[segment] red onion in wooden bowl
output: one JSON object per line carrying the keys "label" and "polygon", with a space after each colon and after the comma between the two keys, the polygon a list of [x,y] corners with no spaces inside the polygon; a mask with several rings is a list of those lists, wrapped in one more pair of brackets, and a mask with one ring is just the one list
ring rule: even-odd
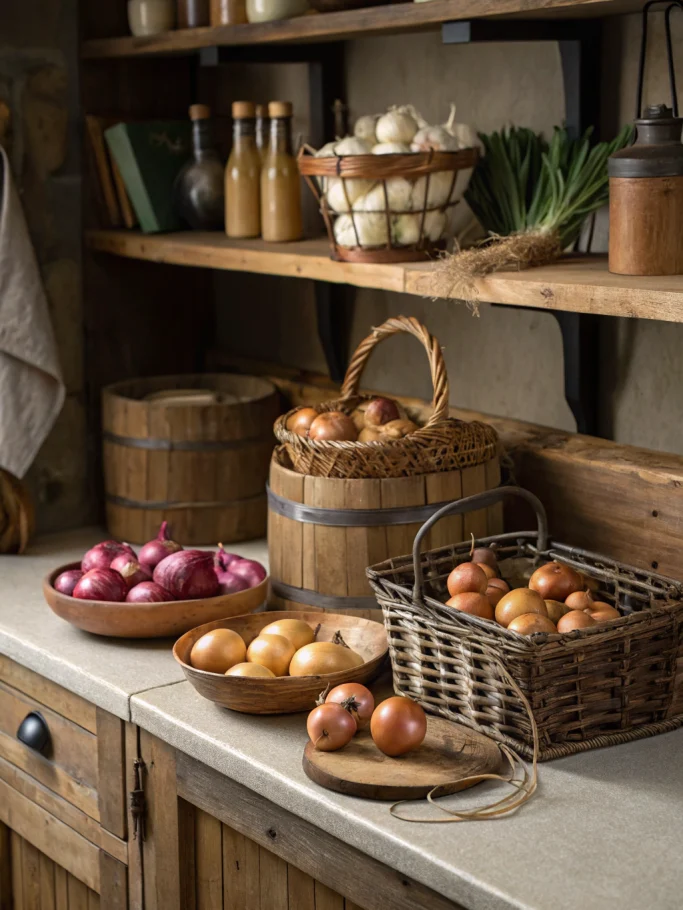
{"label": "red onion in wooden bowl", "polygon": [[157,537],[147,543],[141,548],[138,559],[141,565],[151,574],[155,569],[158,564],[168,556],[183,549],[181,545],[170,538],[167,521],[162,521]]}
{"label": "red onion in wooden bowl", "polygon": [[63,595],[72,596],[75,587],[78,582],[84,575],[83,571],[79,569],[71,569],[63,572],[56,578],[53,587]]}
{"label": "red onion in wooden bowl", "polygon": [[213,568],[213,553],[196,550],[183,550],[169,555],[157,565],[154,571],[153,580],[172,594],[173,598],[180,600],[214,597],[218,592],[219,582]]}
{"label": "red onion in wooden bowl", "polygon": [[168,602],[174,599],[169,592],[153,581],[142,581],[129,590],[126,599],[126,603],[153,603]]}
{"label": "red onion in wooden bowl", "polygon": [[231,594],[246,590],[251,587],[245,579],[228,571],[220,572],[219,581],[219,594]]}
{"label": "red onion in wooden bowl", "polygon": [[136,560],[136,556],[132,548],[127,544],[112,540],[108,540],[100,543],[88,550],[82,559],[81,568],[83,572],[87,572],[93,569],[100,568],[109,568],[114,558],[121,554],[127,554]]}
{"label": "red onion in wooden bowl", "polygon": [[237,575],[242,578],[247,582],[249,587],[254,587],[261,583],[265,578],[267,573],[264,567],[258,561],[247,559],[240,559],[231,563],[229,570],[232,574]]}
{"label": "red onion in wooden bowl", "polygon": [[86,572],[76,585],[73,591],[73,598],[96,601],[123,602],[127,594],[127,587],[126,583],[120,574],[110,568],[97,568]]}
{"label": "red onion in wooden bowl", "polygon": [[110,568],[120,574],[126,583],[129,590],[143,581],[151,581],[151,572],[147,571],[136,559],[128,554],[120,554],[111,563]]}

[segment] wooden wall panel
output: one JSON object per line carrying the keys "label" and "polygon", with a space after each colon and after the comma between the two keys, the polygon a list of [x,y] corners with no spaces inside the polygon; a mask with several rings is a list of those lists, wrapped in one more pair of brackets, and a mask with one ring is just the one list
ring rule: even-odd
{"label": "wooden wall panel", "polygon": [[15,832],[11,830],[9,841],[12,877],[10,889],[0,890],[0,910],[100,910],[100,898],[98,893],[60,866]]}

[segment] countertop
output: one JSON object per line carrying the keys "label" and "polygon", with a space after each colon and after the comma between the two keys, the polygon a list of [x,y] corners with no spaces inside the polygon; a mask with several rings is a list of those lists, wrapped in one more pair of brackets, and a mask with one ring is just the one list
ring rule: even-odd
{"label": "countertop", "polygon": [[[71,560],[103,535],[96,529],[40,540],[25,557],[0,557],[0,651],[124,719],[130,719],[182,751],[471,910],[577,910],[601,910],[618,906],[620,910],[678,910],[683,904],[683,869],[679,856],[683,835],[683,730],[652,738],[539,765],[539,793],[513,817],[494,821],[440,825],[414,824],[391,818],[387,804],[356,799],[329,792],[308,781],[300,766],[306,738],[304,716],[256,717],[227,712],[202,699],[183,678],[170,653],[170,642],[124,643],[80,633],[52,615],[42,598],[41,579],[48,569]],[[447,799],[446,805],[469,805],[485,796],[484,786]],[[236,546],[237,551],[264,560],[264,542]],[[421,804],[418,811],[440,817],[438,811]]]}

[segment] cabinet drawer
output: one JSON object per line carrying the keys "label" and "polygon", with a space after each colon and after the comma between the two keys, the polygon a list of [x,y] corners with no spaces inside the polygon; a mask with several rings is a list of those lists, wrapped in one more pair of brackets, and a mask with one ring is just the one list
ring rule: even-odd
{"label": "cabinet drawer", "polygon": [[[0,655],[0,758],[12,764],[66,800],[120,838],[126,837],[125,820],[123,722],[79,697],[8,659]],[[16,734],[22,721],[30,712],[40,712],[50,733],[50,743],[44,755],[20,741]]]}

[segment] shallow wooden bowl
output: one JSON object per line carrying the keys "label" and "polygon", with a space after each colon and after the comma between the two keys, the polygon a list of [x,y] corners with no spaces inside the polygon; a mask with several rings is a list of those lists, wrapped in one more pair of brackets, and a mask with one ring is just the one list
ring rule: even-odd
{"label": "shallow wooden bowl", "polygon": [[[223,707],[249,714],[284,714],[312,710],[319,694],[329,684],[333,686],[346,682],[367,683],[378,674],[388,654],[388,642],[383,624],[353,616],[320,612],[277,611],[220,620],[202,625],[188,632],[177,641],[173,650],[174,657],[182,667],[187,679],[201,695]],[[346,643],[363,657],[365,662],[358,667],[328,675],[269,678],[228,676],[195,669],[189,663],[190,652],[196,641],[204,634],[218,628],[229,628],[239,633],[248,646],[266,625],[284,618],[302,619],[313,627],[322,624],[316,640],[331,641],[336,631],[340,631]]]}
{"label": "shallow wooden bowl", "polygon": [[234,616],[252,612],[266,600],[268,577],[257,586],[240,592],[203,599],[145,604],[136,604],[82,600],[58,592],[53,586],[54,581],[63,571],[80,568],[80,563],[72,563],[56,569],[47,575],[43,582],[43,592],[48,605],[58,616],[85,631],[99,635],[126,638],[156,638],[176,636],[193,628],[200,622],[212,621],[220,617]]}

